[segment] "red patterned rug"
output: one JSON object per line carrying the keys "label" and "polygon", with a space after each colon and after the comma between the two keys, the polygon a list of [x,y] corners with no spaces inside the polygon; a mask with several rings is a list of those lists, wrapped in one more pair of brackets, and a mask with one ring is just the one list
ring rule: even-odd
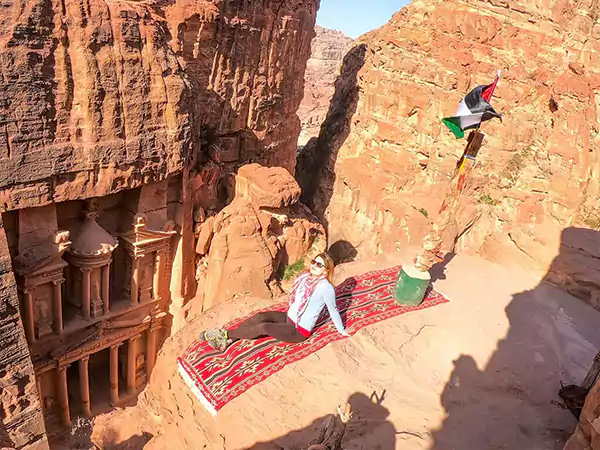
{"label": "red patterned rug", "polygon": [[[304,358],[330,343],[344,338],[337,331],[326,313],[318,320],[316,330],[311,337],[302,343],[294,344],[279,342],[269,337],[253,341],[245,340],[239,341],[230,346],[224,353],[217,352],[203,342],[197,341],[190,345],[178,361],[180,374],[205,408],[214,415],[226,404],[247,390],[280,370],[287,365]],[[336,288],[338,308],[349,333],[353,334],[363,327],[409,312],[424,309],[448,302],[443,295],[433,290],[429,291],[423,303],[416,307],[401,306],[395,303],[392,292],[400,267],[394,267],[347,279]],[[287,302],[264,309],[286,311]],[[248,317],[242,317],[226,325],[227,329],[233,328]]]}

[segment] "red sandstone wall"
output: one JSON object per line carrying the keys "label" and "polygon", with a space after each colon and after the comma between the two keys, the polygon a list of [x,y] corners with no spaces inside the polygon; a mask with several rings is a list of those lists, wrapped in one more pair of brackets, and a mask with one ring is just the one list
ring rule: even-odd
{"label": "red sandstone wall", "polygon": [[17,289],[2,220],[0,216],[0,399],[0,426],[8,433],[3,437],[11,442],[2,442],[3,446],[18,448],[30,445],[32,449],[47,449],[44,423],[40,407],[40,403],[37,391],[34,371],[20,317]]}
{"label": "red sandstone wall", "polygon": [[182,69],[169,46],[170,36],[157,10],[131,2],[107,2],[103,0],[52,2],[47,0],[15,1],[4,2],[0,20],[0,57],[2,61],[2,75],[0,82],[0,209],[7,210],[42,205],[48,203],[104,195],[164,178],[168,175],[181,170],[184,154],[191,144],[189,114],[185,97],[187,93]]}
{"label": "red sandstone wall", "polygon": [[298,110],[298,115],[301,121],[302,128],[298,143],[299,147],[305,145],[309,139],[318,136],[320,127],[326,116],[331,99],[334,93],[334,85],[344,56],[349,49],[353,41],[341,32],[316,26],[315,35],[311,44],[311,56],[308,61],[305,76],[304,96]]}
{"label": "red sandstone wall", "polygon": [[[282,166],[293,173],[300,122],[296,114],[303,94],[303,76],[310,47],[319,0],[198,0],[148,1],[68,0],[6,0],[0,7],[0,212],[106,195],[154,183],[180,183],[181,195],[166,195],[167,218],[175,220],[181,231],[174,255],[171,294],[176,313],[174,329],[182,323],[181,306],[195,294],[193,214],[195,208],[217,211],[225,206],[233,189],[232,173],[243,164],[254,162],[269,166]],[[3,415],[3,423],[11,435],[19,433],[20,439],[43,431],[35,397],[29,384],[18,384],[20,390],[3,399],[3,404],[28,401],[28,407],[20,405]],[[15,310],[10,312],[10,324],[0,330],[0,340],[24,343]],[[24,364],[18,375],[6,374],[6,386],[32,374],[26,344],[15,364]],[[0,247],[0,259],[6,262],[6,277],[12,277],[7,249]],[[5,235],[0,226],[0,239]]]}
{"label": "red sandstone wall", "polygon": [[59,201],[103,195],[158,180],[181,170],[186,153],[197,164],[259,162],[265,165],[280,165],[294,171],[296,141],[301,126],[295,113],[303,96],[303,75],[309,55],[318,0],[258,0],[250,2],[179,0],[172,2],[110,2],[103,0],[79,0],[64,2],[11,0],[3,3],[0,19],[0,56],[2,63],[0,90],[0,210],[9,210]]}
{"label": "red sandstone wall", "polygon": [[[459,240],[457,249],[477,253],[496,261],[545,267],[558,252],[562,229],[573,226],[598,229],[600,222],[600,160],[598,150],[598,94],[600,86],[598,6],[593,2],[504,0],[481,1],[477,0],[417,0],[394,16],[387,25],[360,38],[346,58],[326,123],[317,141],[301,155],[297,171],[306,201],[329,222],[330,243],[343,238],[358,248],[359,256],[391,251],[409,243],[419,245],[440,205],[444,190],[465,142],[456,140],[440,121],[442,117],[453,114],[460,99],[475,85],[491,82],[498,68],[505,71],[492,103],[504,116],[504,123],[486,123],[482,130],[487,136],[480,154],[481,165],[467,204],[462,209],[455,235],[467,231]],[[600,275],[589,270],[585,276],[600,287]],[[468,231],[468,223],[474,220],[476,225]]]}

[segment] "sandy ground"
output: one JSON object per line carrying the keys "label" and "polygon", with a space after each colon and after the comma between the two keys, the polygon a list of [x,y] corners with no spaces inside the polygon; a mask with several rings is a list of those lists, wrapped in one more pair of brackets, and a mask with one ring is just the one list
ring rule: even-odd
{"label": "sandy ground", "polygon": [[[447,265],[441,279],[435,280],[435,287],[450,299],[450,303],[418,312],[409,313],[359,331],[355,336],[332,344],[305,359],[287,367],[228,404],[213,418],[192,395],[177,374],[175,358],[204,328],[217,326],[236,316],[263,306],[268,302],[247,300],[215,309],[189,325],[166,343],[161,351],[149,387],[140,395],[137,405],[96,418],[91,439],[101,448],[111,448],[106,442],[121,443],[117,448],[156,450],[199,449],[249,449],[258,450],[306,448],[324,418],[348,399],[356,412],[344,439],[345,450],[376,449],[482,450],[491,449],[542,450],[560,449],[577,423],[570,413],[552,404],[562,383],[581,383],[600,344],[600,312],[547,284],[539,284],[540,276],[518,272],[473,257],[457,256]],[[338,282],[347,277],[402,262],[398,255],[365,263],[351,263],[341,267],[336,277]]]}

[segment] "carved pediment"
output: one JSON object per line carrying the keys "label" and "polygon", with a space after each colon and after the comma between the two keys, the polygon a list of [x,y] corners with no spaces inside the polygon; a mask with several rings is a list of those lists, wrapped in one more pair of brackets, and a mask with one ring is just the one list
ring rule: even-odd
{"label": "carved pediment", "polygon": [[14,258],[15,271],[20,275],[24,277],[32,277],[55,271],[62,270],[67,264],[62,258],[63,253],[70,247],[71,243],[69,239],[70,234],[69,231],[58,231],[52,238],[37,245],[31,246]]}
{"label": "carved pediment", "polygon": [[147,223],[146,216],[142,214],[137,214],[134,219],[133,229],[130,231],[121,235],[124,246],[128,252],[134,255],[139,255],[159,249],[165,246],[170,238],[176,234],[173,222],[169,220],[161,230],[152,230],[147,227]]}

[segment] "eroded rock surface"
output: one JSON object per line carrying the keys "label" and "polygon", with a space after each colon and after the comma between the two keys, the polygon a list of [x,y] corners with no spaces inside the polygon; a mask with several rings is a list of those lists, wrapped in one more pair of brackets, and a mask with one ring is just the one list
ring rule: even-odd
{"label": "eroded rock surface", "polygon": [[[466,142],[456,140],[439,119],[453,114],[459,101],[474,85],[491,83],[498,69],[504,71],[492,103],[504,116],[504,121],[487,122],[481,130],[487,135],[479,156],[480,164],[468,198],[459,214],[454,236],[459,237],[456,249],[480,254],[491,260],[544,269],[558,252],[562,229],[569,226],[597,229],[600,207],[598,203],[600,164],[598,149],[598,91],[600,81],[598,65],[598,6],[592,2],[552,2],[459,0],[450,3],[436,0],[416,0],[394,16],[387,25],[358,39],[345,58],[331,106],[318,139],[308,144],[300,155],[297,171],[305,202],[328,223],[330,241],[345,240],[351,242],[362,256],[391,251],[410,242],[419,245],[438,211],[447,183]],[[450,239],[446,251],[454,245]]]}
{"label": "eroded rock surface", "polygon": [[301,146],[306,144],[310,138],[318,136],[320,127],[326,116],[334,90],[334,85],[344,56],[352,44],[353,40],[339,31],[315,26],[316,34],[311,43],[311,56],[308,61],[305,76],[304,96],[298,110],[302,128],[298,143]]}
{"label": "eroded rock surface", "polygon": [[[150,229],[175,234],[172,256],[156,260],[155,266],[167,267],[172,277],[156,276],[157,283],[171,288],[164,300],[169,302],[174,331],[185,322],[185,309],[195,294],[195,243],[193,210],[205,210],[211,218],[234,198],[234,175],[238,168],[249,162],[283,167],[293,174],[300,121],[295,113],[303,95],[303,74],[309,57],[318,0],[254,0],[245,2],[180,0],[173,1],[43,0],[6,0],[0,7],[0,211],[5,219],[6,231],[0,225],[0,262],[7,309],[0,334],[6,349],[5,361],[14,371],[0,367],[1,414],[0,427],[18,449],[36,440],[45,449],[44,422],[35,384],[39,366],[33,369],[18,310],[24,303],[23,286],[19,286],[20,305],[14,286],[14,272],[25,250],[28,258],[39,249],[45,249],[50,226],[73,219],[85,199],[95,198],[104,205],[100,219],[114,237],[130,230],[135,213],[142,213]],[[289,258],[305,250],[306,234],[313,217],[297,203],[288,214],[300,217],[285,229],[289,239]],[[240,212],[240,227],[251,234],[262,229],[245,226]],[[60,431],[54,423],[47,424],[49,430]],[[135,317],[126,326],[140,323]],[[8,247],[2,243],[8,235]]]}
{"label": "eroded rock surface", "polygon": [[318,4],[317,0],[255,1],[240,6],[233,2],[180,0],[176,2],[111,2],[103,0],[56,2],[40,0],[28,1],[5,1],[0,18],[0,53],[2,61],[0,88],[0,209],[7,210],[106,194],[160,180],[181,170],[186,157],[201,165],[208,159],[220,164],[252,160],[268,165],[280,165],[293,172],[300,122],[295,113],[302,98],[304,73]]}
{"label": "eroded rock surface", "polygon": [[254,163],[240,168],[236,177],[235,199],[216,216],[211,216],[197,223],[198,237],[196,252],[199,258],[197,264],[198,295],[194,301],[194,312],[209,309],[237,295],[248,295],[258,297],[270,297],[281,292],[278,282],[282,269],[287,265],[292,264],[308,254],[310,258],[327,249],[324,229],[306,207],[298,202],[300,188],[292,176],[284,168],[267,168]]}

